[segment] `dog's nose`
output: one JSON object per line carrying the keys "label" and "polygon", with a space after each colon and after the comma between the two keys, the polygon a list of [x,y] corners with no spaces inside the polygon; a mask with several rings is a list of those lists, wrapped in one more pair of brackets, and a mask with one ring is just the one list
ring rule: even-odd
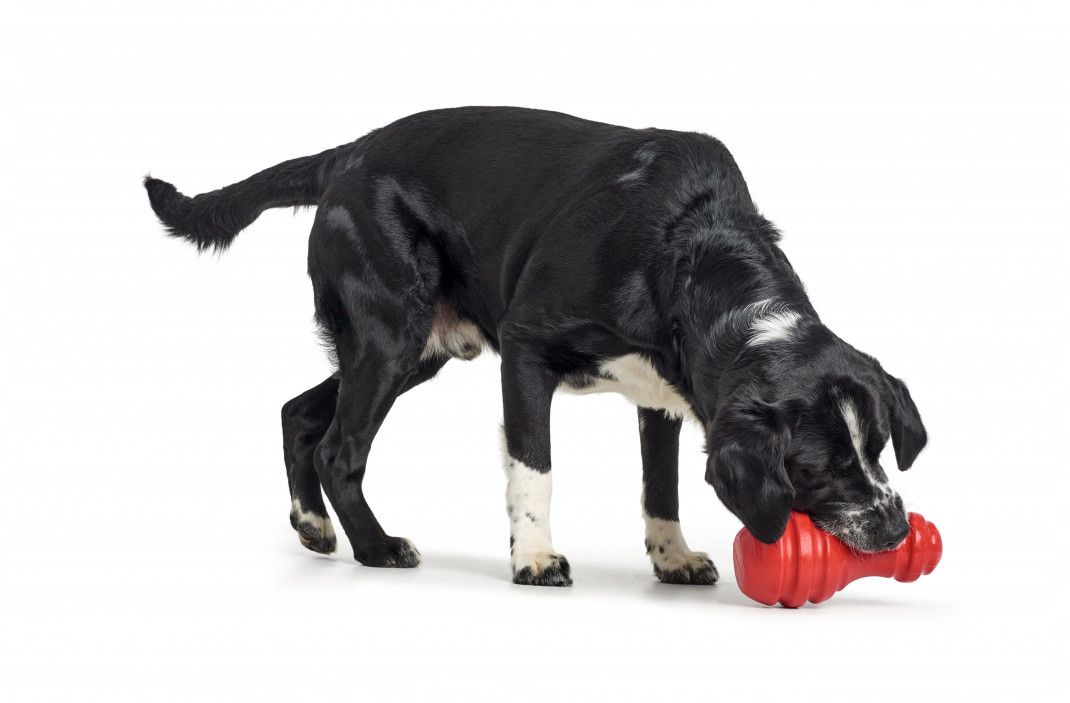
{"label": "dog's nose", "polygon": [[909,532],[909,526],[906,522],[897,526],[887,534],[887,537],[878,544],[878,548],[881,552],[896,548],[907,536]]}

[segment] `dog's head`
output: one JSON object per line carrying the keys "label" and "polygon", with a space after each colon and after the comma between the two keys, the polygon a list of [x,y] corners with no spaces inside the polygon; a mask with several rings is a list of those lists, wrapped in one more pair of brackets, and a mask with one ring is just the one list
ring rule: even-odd
{"label": "dog's head", "polygon": [[899,470],[908,470],[926,443],[926,431],[905,384],[882,370],[878,362],[834,338],[817,349],[797,350],[796,357],[754,362],[740,373],[707,428],[708,461],[706,477],[724,504],[763,542],[772,543],[782,535],[792,509],[809,513],[817,525],[860,551],[879,551],[896,547],[909,532],[902,500],[888,484],[888,478],[878,461],[882,449],[891,438]]}

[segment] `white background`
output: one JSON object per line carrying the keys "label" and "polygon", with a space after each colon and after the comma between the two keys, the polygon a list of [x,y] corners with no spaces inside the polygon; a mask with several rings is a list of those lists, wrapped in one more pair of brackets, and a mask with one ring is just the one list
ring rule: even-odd
{"label": "white background", "polygon": [[[0,696],[7,700],[349,700],[420,699],[576,700],[1047,699],[1066,692],[1066,439],[1067,25],[1051,3],[714,5],[664,2],[606,4],[404,3],[22,3],[4,10],[2,131],[0,494]],[[912,471],[891,477],[910,505],[941,526],[946,556],[938,571],[912,585],[873,579],[855,583],[824,605],[793,611],[756,606],[739,593],[731,571],[730,542],[739,525],[704,483],[700,433],[688,429],[682,447],[682,516],[687,539],[713,556],[724,578],[714,589],[663,586],[649,572],[639,514],[640,467],[634,410],[618,397],[558,397],[554,409],[554,541],[575,568],[572,589],[533,589],[511,585],[497,428],[501,415],[497,358],[457,363],[398,403],[374,445],[365,489],[387,531],[412,538],[425,558],[416,571],[375,570],[354,563],[344,540],[330,559],[303,550],[289,526],[278,407],[329,373],[313,332],[311,291],[303,269],[311,212],[266,212],[223,257],[203,256],[160,233],[139,181],[148,170],[190,194],[217,188],[282,160],[327,149],[418,110],[469,104],[510,104],[554,109],[601,121],[709,132],[732,149],[760,206],[785,232],[784,246],[828,325],[909,382],[932,440]]]}

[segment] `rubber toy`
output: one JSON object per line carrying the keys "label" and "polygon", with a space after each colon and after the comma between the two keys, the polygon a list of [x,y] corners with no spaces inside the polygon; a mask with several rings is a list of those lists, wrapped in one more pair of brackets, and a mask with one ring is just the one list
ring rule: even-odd
{"label": "rubber toy", "polygon": [[786,608],[797,608],[808,601],[815,604],[825,601],[853,580],[868,576],[890,577],[902,582],[913,582],[922,575],[931,573],[940,560],[942,552],[941,537],[935,526],[914,512],[908,515],[910,530],[908,536],[896,549],[883,552],[863,553],[850,548],[837,538],[815,526],[806,514],[793,512],[783,535],[774,545],[760,542],[744,527],[734,540],[733,559],[737,583],[745,595],[758,602],[768,605],[779,603]]}

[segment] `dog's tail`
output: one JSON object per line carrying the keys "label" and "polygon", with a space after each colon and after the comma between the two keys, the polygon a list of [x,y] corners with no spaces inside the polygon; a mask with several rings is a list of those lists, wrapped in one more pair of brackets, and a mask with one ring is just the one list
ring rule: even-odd
{"label": "dog's tail", "polygon": [[201,251],[210,248],[225,250],[241,230],[253,222],[264,210],[279,207],[316,205],[340,161],[351,160],[356,143],[338,147],[315,155],[289,160],[262,171],[244,180],[217,190],[191,197],[183,195],[170,183],[146,175],[144,182],[152,208],[171,236],[183,238],[192,243]]}

